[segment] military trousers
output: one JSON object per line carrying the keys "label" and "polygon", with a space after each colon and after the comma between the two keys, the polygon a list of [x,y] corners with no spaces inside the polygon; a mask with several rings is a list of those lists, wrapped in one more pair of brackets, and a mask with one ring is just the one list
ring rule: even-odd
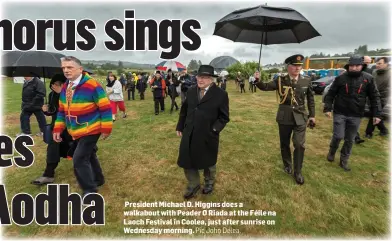
{"label": "military trousers", "polygon": [[306,124],[302,125],[285,125],[279,124],[280,146],[281,150],[281,154],[284,166],[285,167],[292,167],[292,161],[290,145],[290,140],[292,136],[292,138],[294,149],[294,159],[293,157],[294,165],[294,173],[301,173],[304,156],[305,148],[305,142]]}
{"label": "military trousers", "polygon": [[[188,188],[194,188],[199,185],[200,185],[200,177],[199,170],[197,169],[184,169],[184,171],[186,178],[188,182]],[[215,180],[216,172],[216,165],[215,165],[213,166],[212,166],[203,170],[204,176],[205,184],[214,184]]]}
{"label": "military trousers", "polygon": [[360,117],[350,117],[338,114],[333,114],[333,135],[330,143],[330,147],[329,154],[334,156],[337,150],[342,139],[344,139],[344,143],[341,152],[340,160],[342,164],[346,165],[351,154],[352,147],[360,125],[361,119]]}

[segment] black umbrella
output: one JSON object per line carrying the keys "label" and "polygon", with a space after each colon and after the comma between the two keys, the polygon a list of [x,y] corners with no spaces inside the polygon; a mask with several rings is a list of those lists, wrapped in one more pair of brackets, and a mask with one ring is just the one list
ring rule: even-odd
{"label": "black umbrella", "polygon": [[66,56],[62,54],[42,51],[29,51],[25,52],[19,51],[10,51],[2,55],[2,74],[9,77],[22,76],[38,76],[41,78],[49,78],[53,77],[56,73],[62,73],[61,64],[61,58]]}
{"label": "black umbrella", "polygon": [[19,51],[10,51],[2,55],[2,74],[11,77],[22,76],[20,77],[32,76],[44,78],[44,85],[45,83],[45,78],[52,78],[55,74],[62,73],[61,64],[61,58],[66,56],[62,54],[42,51],[29,51],[25,52]]}
{"label": "black umbrella", "polygon": [[220,36],[231,40],[235,42],[240,42],[261,44],[260,48],[259,63],[259,70],[260,68],[260,64],[262,45],[293,43],[300,43],[307,40],[321,35],[316,31],[306,18],[294,9],[283,7],[285,8],[272,7],[265,5],[261,5],[256,7],[238,10],[234,11],[218,21],[215,25],[214,35]]}

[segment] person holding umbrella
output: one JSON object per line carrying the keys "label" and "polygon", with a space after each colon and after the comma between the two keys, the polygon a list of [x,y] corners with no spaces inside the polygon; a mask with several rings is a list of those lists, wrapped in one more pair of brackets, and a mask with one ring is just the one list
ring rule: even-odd
{"label": "person holding umbrella", "polygon": [[181,107],[180,114],[176,129],[178,136],[182,138],[179,151],[178,166],[184,169],[185,176],[188,182],[184,196],[185,200],[194,197],[200,188],[200,181],[199,170],[203,170],[204,174],[205,184],[203,190],[203,194],[208,194],[213,192],[216,172],[216,165],[218,156],[219,138],[221,132],[229,121],[229,102],[228,93],[217,86],[213,81],[216,76],[213,67],[209,65],[200,65],[197,75],[197,87],[192,87],[188,90],[186,99]]}
{"label": "person holding umbrella", "polygon": [[[280,147],[284,167],[284,171],[288,174],[292,174],[292,160],[290,146],[290,140],[292,133],[293,135],[292,139],[294,147],[294,176],[296,183],[302,185],[304,182],[304,178],[302,175],[302,167],[305,149],[305,138],[307,123],[312,129],[315,125],[315,103],[310,78],[299,75],[302,68],[304,56],[297,54],[286,58],[285,63],[287,66],[288,75],[284,77],[278,77],[277,79],[267,83],[260,81],[255,84],[260,90],[267,91],[276,91],[279,98],[279,106],[276,119],[279,125]],[[305,105],[305,98],[306,100],[309,113],[306,112]]]}

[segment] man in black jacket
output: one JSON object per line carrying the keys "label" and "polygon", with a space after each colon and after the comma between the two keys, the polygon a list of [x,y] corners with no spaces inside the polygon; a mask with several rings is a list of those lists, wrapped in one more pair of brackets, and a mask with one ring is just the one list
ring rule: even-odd
{"label": "man in black jacket", "polygon": [[147,77],[143,76],[139,73],[138,76],[138,78],[137,82],[136,87],[139,92],[140,96],[140,100],[144,100],[144,94],[147,87],[147,84],[145,80],[146,78]]}
{"label": "man in black jacket", "polygon": [[374,124],[378,124],[380,121],[381,110],[380,97],[377,87],[371,75],[363,72],[366,67],[361,56],[352,56],[345,68],[347,72],[337,77],[332,84],[325,98],[324,112],[326,116],[331,117],[332,103],[333,105],[333,134],[327,159],[328,161],[333,162],[335,157],[335,154],[339,146],[340,141],[344,138],[345,142],[341,150],[340,161],[340,165],[346,172],[351,170],[348,166],[348,160],[351,153],[353,142],[360,125],[361,119],[364,115],[364,113],[366,98],[369,98],[371,105],[371,110]]}
{"label": "man in black jacket", "polygon": [[[389,91],[390,92],[391,71],[389,65],[389,59],[386,57],[382,57],[377,60],[376,65],[376,71],[374,71],[373,76],[380,94],[381,108],[382,106],[383,110],[389,101],[390,97]],[[366,138],[372,138],[375,127],[373,124],[372,116],[369,120],[366,131]],[[377,126],[380,131],[380,136],[385,136],[389,133],[382,119]]]}
{"label": "man in black jacket", "polygon": [[39,78],[35,77],[25,77],[25,82],[23,86],[22,95],[22,102],[21,109],[22,111],[20,116],[21,130],[23,132],[17,135],[31,135],[30,122],[30,118],[33,113],[36,117],[39,125],[40,131],[38,135],[42,136],[43,134],[46,123],[46,119],[42,110],[42,107],[44,103],[44,98],[46,95],[46,89],[43,82]]}

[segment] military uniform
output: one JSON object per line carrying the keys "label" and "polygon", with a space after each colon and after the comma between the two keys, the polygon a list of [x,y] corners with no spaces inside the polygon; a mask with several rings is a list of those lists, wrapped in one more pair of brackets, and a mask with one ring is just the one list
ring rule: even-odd
{"label": "military uniform", "polygon": [[[300,75],[293,79],[288,75],[281,77],[279,77],[272,81],[267,83],[259,82],[255,84],[259,89],[266,91],[276,91],[279,104],[276,119],[279,125],[279,129],[281,153],[285,172],[292,174],[292,163],[290,145],[291,134],[293,133],[294,157],[294,176],[298,184],[303,184],[304,181],[301,172],[305,149],[305,135],[308,119],[309,118],[315,118],[315,106],[313,93],[310,78],[304,77]],[[301,65],[304,58],[302,55],[294,55],[286,59],[285,63],[293,65]],[[309,114],[305,107],[305,98],[307,102]]]}

